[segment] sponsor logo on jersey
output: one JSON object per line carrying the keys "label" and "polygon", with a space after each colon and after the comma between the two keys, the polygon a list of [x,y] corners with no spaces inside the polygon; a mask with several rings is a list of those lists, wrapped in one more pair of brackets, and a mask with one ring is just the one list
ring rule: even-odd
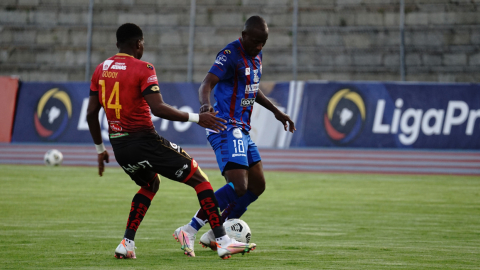
{"label": "sponsor logo on jersey", "polygon": [[231,54],[231,51],[229,50],[224,50],[224,52],[222,53],[227,54]]}
{"label": "sponsor logo on jersey", "polygon": [[152,65],[151,64],[147,64],[147,68],[151,69],[152,71],[154,69]]}
{"label": "sponsor logo on jersey", "polygon": [[113,60],[105,60],[103,64],[103,70],[107,70],[111,67],[109,66],[115,61]]}
{"label": "sponsor logo on jersey", "polygon": [[115,132],[121,132],[123,130],[121,126],[117,123],[110,122],[109,125],[110,129]]}
{"label": "sponsor logo on jersey", "polygon": [[125,70],[127,69],[127,65],[126,67],[125,63],[121,63],[117,62],[112,66],[111,65],[111,69],[118,70]]}
{"label": "sponsor logo on jersey", "polygon": [[152,75],[147,79],[147,83],[156,82],[157,82],[157,76],[156,75]]}
{"label": "sponsor logo on jersey", "polygon": [[227,57],[224,55],[220,55],[216,58],[215,63],[216,64],[218,64],[223,66],[223,62],[226,62],[227,61]]}
{"label": "sponsor logo on jersey", "polygon": [[230,119],[229,118],[228,123],[235,124],[239,124],[240,122],[234,119]]}
{"label": "sponsor logo on jersey", "polygon": [[366,112],[364,102],[359,93],[351,89],[340,89],[331,97],[324,114],[324,127],[328,135],[333,142],[339,145],[343,145],[347,144],[357,137],[363,129],[366,117]]}
{"label": "sponsor logo on jersey", "polygon": [[66,129],[72,114],[72,103],[68,93],[57,88],[53,88],[45,92],[38,102],[36,110],[34,114],[34,123],[37,133],[43,138],[49,140],[53,140],[59,137]]}
{"label": "sponsor logo on jersey", "polygon": [[109,136],[109,138],[113,139],[121,137],[127,136],[130,134],[128,133],[111,133]]}
{"label": "sponsor logo on jersey", "polygon": [[233,136],[238,139],[241,139],[242,137],[242,133],[240,129],[239,128],[235,128],[234,130],[233,128]]}
{"label": "sponsor logo on jersey", "polygon": [[179,178],[183,175],[184,169],[185,171],[188,167],[188,166],[186,163],[184,166],[176,171],[175,174],[176,177]]}
{"label": "sponsor logo on jersey", "polygon": [[134,173],[141,168],[146,169],[144,168],[148,168],[146,167],[152,168],[152,166],[149,162],[148,160],[144,160],[137,163],[132,165],[133,164],[127,164],[128,167],[124,166],[122,166],[123,169],[128,172],[132,174]]}
{"label": "sponsor logo on jersey", "polygon": [[260,79],[258,75],[258,69],[254,70],[253,69],[254,75],[254,80],[253,78],[254,83],[258,83]]}
{"label": "sponsor logo on jersey", "polygon": [[248,99],[242,98],[241,102],[241,106],[244,107],[246,107],[253,106],[255,102],[255,98],[246,98]]}
{"label": "sponsor logo on jersey", "polygon": [[102,76],[102,77],[111,78],[116,78],[118,76],[118,72],[103,71]]}
{"label": "sponsor logo on jersey", "polygon": [[248,67],[246,68],[245,69],[245,75],[248,76],[250,75],[250,68]]}
{"label": "sponsor logo on jersey", "polygon": [[259,88],[259,84],[258,83],[256,84],[246,85],[245,90],[245,94],[255,93],[258,92]]}

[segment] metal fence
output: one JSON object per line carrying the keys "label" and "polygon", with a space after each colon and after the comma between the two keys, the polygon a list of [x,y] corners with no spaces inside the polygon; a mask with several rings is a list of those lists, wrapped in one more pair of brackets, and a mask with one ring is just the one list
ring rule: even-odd
{"label": "metal fence", "polygon": [[[292,80],[297,81],[298,71],[298,49],[297,45],[298,29],[298,15],[299,11],[298,4],[298,0],[292,0],[293,9],[292,12],[292,68]],[[191,0],[190,7],[190,12],[188,56],[187,77],[187,82],[193,82],[193,69],[194,47],[195,26],[196,6],[197,8],[196,0]],[[404,37],[405,29],[405,0],[400,0],[400,5],[399,14],[400,19],[399,23],[400,41],[399,57],[400,61],[400,77],[401,81],[405,81],[405,41]],[[88,26],[87,51],[87,58],[85,66],[85,81],[89,81],[91,76],[90,66],[91,68],[91,53],[93,14],[94,0],[89,0]]]}

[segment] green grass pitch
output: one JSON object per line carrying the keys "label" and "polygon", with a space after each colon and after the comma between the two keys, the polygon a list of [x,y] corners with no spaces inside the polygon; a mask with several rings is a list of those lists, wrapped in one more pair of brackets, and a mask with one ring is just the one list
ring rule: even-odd
{"label": "green grass pitch", "polygon": [[[258,245],[256,250],[246,255],[236,255],[228,260],[221,260],[216,253],[196,245],[196,258],[187,258],[176,243],[171,235],[176,228],[188,222],[199,206],[193,188],[163,178],[160,189],[137,233],[136,242],[138,260],[116,260],[113,256],[114,250],[122,238],[131,201],[138,188],[119,168],[107,168],[104,177],[98,177],[94,167],[71,167],[65,166],[52,168],[40,166],[0,165],[0,209],[1,269],[248,269],[480,269],[480,178],[476,176],[443,176],[331,174],[266,172],[267,190],[243,217],[252,229],[252,241]],[[217,171],[206,170],[215,190],[225,183]],[[197,237],[206,232],[204,227]]]}

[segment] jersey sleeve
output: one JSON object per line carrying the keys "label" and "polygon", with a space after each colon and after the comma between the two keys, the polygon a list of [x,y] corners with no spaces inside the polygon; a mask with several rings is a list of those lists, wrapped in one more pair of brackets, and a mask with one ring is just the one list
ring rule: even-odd
{"label": "jersey sleeve", "polygon": [[141,75],[140,76],[140,86],[142,93],[151,85],[158,85],[158,81],[155,70],[154,66],[151,64],[145,62],[141,64],[144,66],[140,66],[139,71]]}
{"label": "jersey sleeve", "polygon": [[[90,89],[90,95],[98,95],[98,87],[99,69],[98,65],[97,68],[95,70],[93,76],[92,74]],[[101,66],[103,64],[102,62],[99,66]]]}
{"label": "jersey sleeve", "polygon": [[227,48],[218,53],[215,61],[212,67],[210,68],[209,73],[211,73],[215,75],[221,80],[230,79],[228,78],[234,77],[233,76],[235,69],[235,56],[231,50]]}

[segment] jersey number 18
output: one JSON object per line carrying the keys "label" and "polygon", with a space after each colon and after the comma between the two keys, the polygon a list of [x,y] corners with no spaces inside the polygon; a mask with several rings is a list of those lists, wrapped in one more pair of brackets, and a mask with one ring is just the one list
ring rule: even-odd
{"label": "jersey number 18", "polygon": [[244,153],[245,152],[244,143],[243,145],[243,140],[240,140],[239,138],[238,143],[238,152],[237,151],[237,140],[233,140],[234,147],[235,153],[240,153]]}

